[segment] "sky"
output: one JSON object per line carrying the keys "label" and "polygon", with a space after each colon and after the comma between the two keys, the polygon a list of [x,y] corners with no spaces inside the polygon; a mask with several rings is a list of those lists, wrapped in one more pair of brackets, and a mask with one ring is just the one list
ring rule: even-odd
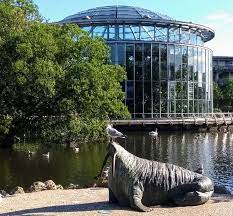
{"label": "sky", "polygon": [[141,7],[167,15],[177,20],[184,21],[190,21],[199,24],[205,25],[211,28],[215,31],[215,38],[205,44],[213,50],[215,56],[221,55],[222,56],[233,56],[233,0],[80,0],[33,0],[38,5],[40,13],[49,21],[58,21],[68,16],[83,10],[101,6],[114,5],[125,5]]}

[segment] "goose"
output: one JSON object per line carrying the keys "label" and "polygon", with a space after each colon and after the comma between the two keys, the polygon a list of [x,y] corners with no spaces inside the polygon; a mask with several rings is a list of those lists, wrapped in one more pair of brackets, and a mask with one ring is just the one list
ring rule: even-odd
{"label": "goose", "polygon": [[158,135],[158,129],[156,127],[155,131],[151,131],[150,130],[149,135],[153,137],[157,137]]}
{"label": "goose", "polygon": [[107,133],[109,137],[111,137],[113,139],[118,138],[116,137],[122,138],[126,138],[126,136],[124,134],[112,127],[112,125],[108,124],[106,130]]}

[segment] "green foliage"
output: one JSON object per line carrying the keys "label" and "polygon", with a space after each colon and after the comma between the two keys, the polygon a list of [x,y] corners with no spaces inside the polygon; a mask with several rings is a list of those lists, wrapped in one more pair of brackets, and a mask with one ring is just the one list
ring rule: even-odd
{"label": "green foliage", "polygon": [[213,83],[213,98],[214,108],[218,109],[222,106],[221,105],[223,98],[223,93],[221,89],[218,85],[217,83]]}
{"label": "green foliage", "polygon": [[75,25],[60,26],[60,25],[42,23],[38,10],[31,0],[1,0],[0,6],[0,103],[2,119],[0,119],[0,134],[6,134],[9,136],[25,133],[25,131],[42,135],[49,140],[64,141],[68,143],[80,139],[85,140],[91,138],[96,139],[103,135],[103,130],[105,126],[105,120],[109,118],[129,118],[129,112],[122,102],[124,98],[120,83],[126,78],[125,71],[119,66],[111,65],[109,59],[109,47],[100,39],[91,39],[86,32],[83,31]]}
{"label": "green foliage", "polygon": [[214,83],[214,90],[213,94],[214,98],[214,108],[222,110],[224,112],[233,111],[233,80],[232,80],[228,82],[227,85],[221,88],[217,85],[219,84]]}

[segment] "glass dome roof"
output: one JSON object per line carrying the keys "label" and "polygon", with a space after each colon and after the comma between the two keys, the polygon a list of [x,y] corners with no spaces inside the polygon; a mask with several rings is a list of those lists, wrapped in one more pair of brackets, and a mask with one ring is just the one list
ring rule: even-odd
{"label": "glass dome roof", "polygon": [[135,19],[139,20],[143,19],[144,20],[148,19],[151,20],[173,20],[173,19],[165,15],[145,9],[137,7],[126,6],[114,5],[116,6],[111,6],[99,7],[79,12],[79,13],[69,16],[62,20],[61,22],[79,22],[85,20],[93,20],[91,21],[100,20],[104,20],[108,19],[115,20],[135,20]]}
{"label": "glass dome roof", "polygon": [[159,27],[170,27],[172,28],[181,27],[185,29],[190,29],[197,32],[200,32],[203,38],[204,42],[211,40],[215,34],[213,30],[205,26],[189,22],[180,21],[173,19],[166,15],[161,14],[157,12],[153,12],[147,9],[137,7],[117,5],[112,6],[107,6],[94,8],[79,12],[76,14],[69,16],[62,20],[57,23],[61,24],[74,23],[79,25],[80,27],[87,26],[100,25],[115,24],[119,24],[145,25],[149,26],[150,25],[155,25]]}

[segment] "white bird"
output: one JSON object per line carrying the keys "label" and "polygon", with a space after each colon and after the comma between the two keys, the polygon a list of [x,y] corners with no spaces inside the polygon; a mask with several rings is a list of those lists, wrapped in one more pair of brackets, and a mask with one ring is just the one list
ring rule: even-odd
{"label": "white bird", "polygon": [[50,155],[49,151],[47,154],[42,154],[42,156],[48,159],[49,159]]}
{"label": "white bird", "polygon": [[155,131],[151,131],[150,130],[149,135],[153,137],[157,137],[158,135],[158,131],[156,127]]}
{"label": "white bird", "polygon": [[75,153],[79,153],[79,148],[78,147],[74,147],[73,149]]}
{"label": "white bird", "polygon": [[109,124],[108,123],[106,130],[107,133],[109,137],[113,138],[113,139],[118,137],[122,138],[126,138],[126,136],[125,135],[114,128]]}
{"label": "white bird", "polygon": [[195,172],[203,175],[204,173],[204,168],[203,164],[201,164],[201,168],[200,166],[196,171],[195,169]]}

